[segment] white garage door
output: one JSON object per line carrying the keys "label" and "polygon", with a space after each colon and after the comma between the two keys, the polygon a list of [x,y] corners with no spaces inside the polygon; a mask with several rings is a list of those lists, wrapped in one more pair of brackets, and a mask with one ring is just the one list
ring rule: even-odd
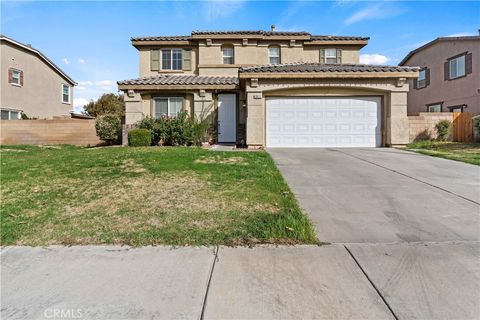
{"label": "white garage door", "polygon": [[266,105],[266,147],[375,147],[381,145],[381,97],[346,97],[342,98],[308,97],[282,98],[267,98]]}

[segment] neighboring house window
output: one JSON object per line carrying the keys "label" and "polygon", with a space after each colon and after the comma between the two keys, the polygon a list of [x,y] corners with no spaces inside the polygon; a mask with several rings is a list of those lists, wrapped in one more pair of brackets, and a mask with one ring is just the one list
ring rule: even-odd
{"label": "neighboring house window", "polygon": [[320,52],[320,62],[326,64],[340,64],[341,62],[341,49],[329,48],[327,49],[321,49]]}
{"label": "neighboring house window", "polygon": [[182,70],[182,49],[162,49],[161,51],[162,55],[161,64],[161,69],[164,70]]}
{"label": "neighboring house window", "polygon": [[268,48],[269,52],[269,63],[272,64],[280,64],[280,47],[274,46]]}
{"label": "neighboring house window", "polygon": [[445,76],[445,80],[451,80],[459,78],[466,76],[472,72],[472,53],[464,53],[448,59],[445,63],[444,70]]}
{"label": "neighboring house window", "polygon": [[430,83],[430,71],[428,68],[424,68],[419,71],[419,75],[418,79],[415,80],[415,89],[419,89],[427,87]]}
{"label": "neighboring house window", "polygon": [[23,86],[23,71],[16,69],[10,68],[9,71],[9,83],[19,86]]}
{"label": "neighboring house window", "polygon": [[183,97],[162,97],[160,98],[154,98],[154,112],[155,118],[159,118],[163,116],[174,117],[178,115],[182,111],[183,107]]}
{"label": "neighboring house window", "polygon": [[427,111],[430,112],[442,112],[442,103],[434,103],[436,104],[427,105]]}
{"label": "neighboring house window", "polygon": [[1,120],[19,120],[21,117],[21,111],[15,110],[1,110]]}
{"label": "neighboring house window", "polygon": [[233,47],[223,47],[222,50],[223,64],[233,64],[234,62],[234,51]]}
{"label": "neighboring house window", "polygon": [[70,86],[66,84],[62,84],[62,103],[70,104]]}
{"label": "neighboring house window", "polygon": [[464,112],[464,108],[468,107],[466,106],[468,105],[459,105],[455,106],[452,106],[448,107],[449,111],[452,112]]}

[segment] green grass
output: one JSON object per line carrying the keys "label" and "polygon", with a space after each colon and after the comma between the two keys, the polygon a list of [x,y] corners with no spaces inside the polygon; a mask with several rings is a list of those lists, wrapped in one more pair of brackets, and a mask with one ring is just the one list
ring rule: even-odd
{"label": "green grass", "polygon": [[432,156],[464,162],[476,165],[480,165],[480,143],[469,143],[447,142],[441,142],[429,140],[427,141],[423,141],[412,143],[407,145],[407,149],[420,153]]}
{"label": "green grass", "polygon": [[83,148],[68,146],[35,147],[31,146],[1,146],[1,245],[98,244],[124,244],[136,246],[161,244],[178,245],[250,245],[258,243],[318,243],[310,220],[299,209],[299,205],[267,152],[216,152],[195,148],[168,148],[152,147],[130,148],[117,147]]}

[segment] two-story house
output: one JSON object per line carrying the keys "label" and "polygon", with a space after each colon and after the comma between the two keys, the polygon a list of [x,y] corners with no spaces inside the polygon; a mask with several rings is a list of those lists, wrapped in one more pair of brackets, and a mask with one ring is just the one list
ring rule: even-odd
{"label": "two-story house", "polygon": [[446,37],[438,38],[412,51],[400,62],[400,66],[420,66],[419,78],[411,81],[412,88],[408,94],[408,114],[416,114],[423,112],[471,112],[475,114],[480,114],[480,36],[467,36],[463,37]]}
{"label": "two-story house", "polygon": [[313,35],[307,32],[289,32],[275,31],[273,27],[271,31],[195,31],[185,36],[134,37],[130,40],[139,53],[139,78],[118,82],[119,89],[125,91],[126,111],[126,124],[133,124],[145,117],[174,116],[184,110],[195,116],[210,116],[216,129],[216,140],[220,143],[234,143],[251,147],[369,147],[408,144],[407,93],[409,89],[408,80],[417,77],[419,69],[412,67],[359,65],[359,50],[368,43],[369,38],[363,37]]}
{"label": "two-story house", "polygon": [[49,119],[55,116],[69,116],[72,109],[73,93],[73,87],[77,84],[54,63],[38,50],[29,45],[24,44],[5,36],[1,35],[0,40],[1,73],[0,110],[2,120],[15,120],[21,118],[22,113],[31,118]]}

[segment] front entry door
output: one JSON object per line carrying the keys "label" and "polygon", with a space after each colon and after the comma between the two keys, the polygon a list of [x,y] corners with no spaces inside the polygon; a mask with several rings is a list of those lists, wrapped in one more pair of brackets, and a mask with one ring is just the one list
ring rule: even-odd
{"label": "front entry door", "polygon": [[232,143],[236,142],[236,94],[219,94],[218,97],[218,142],[221,143],[231,142]]}

